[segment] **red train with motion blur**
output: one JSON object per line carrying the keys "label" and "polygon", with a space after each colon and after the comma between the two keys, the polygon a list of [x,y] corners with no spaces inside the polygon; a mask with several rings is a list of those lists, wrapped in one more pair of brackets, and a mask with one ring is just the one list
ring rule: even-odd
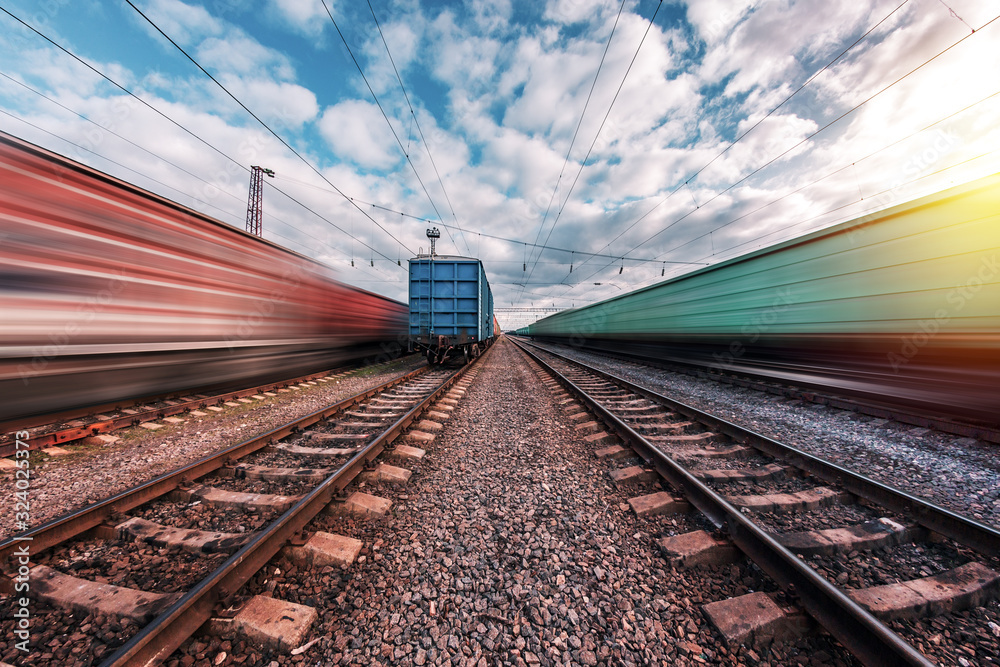
{"label": "red train with motion blur", "polygon": [[3,304],[0,341],[0,418],[5,420],[162,393],[293,377],[380,354],[406,337],[408,305],[337,282],[325,265],[12,136],[0,133],[0,292]]}

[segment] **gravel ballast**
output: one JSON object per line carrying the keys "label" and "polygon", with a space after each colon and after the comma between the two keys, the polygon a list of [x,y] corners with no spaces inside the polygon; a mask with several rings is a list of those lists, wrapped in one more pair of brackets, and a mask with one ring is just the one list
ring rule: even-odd
{"label": "gravel ballast", "polygon": [[[563,346],[548,346],[560,353],[770,437],[987,524],[1000,526],[1000,467],[993,444],[828,407],[780,397],[758,391],[606,357]],[[979,607],[938,617],[890,621],[888,626],[937,664],[967,666],[1000,664],[1000,602],[993,600]],[[936,559],[940,547],[908,545],[899,549],[849,555],[853,562],[861,563],[871,576],[861,576],[845,569],[830,568],[831,578],[853,587],[925,576],[972,559],[999,570],[998,561],[961,549],[964,557]],[[756,519],[776,530],[800,530],[832,523],[843,525],[851,520],[828,522],[823,511],[806,514],[758,515]],[[904,567],[885,569],[886,564],[896,561]],[[842,515],[844,508],[828,510],[835,516]],[[906,570],[907,561],[920,565]]]}
{"label": "gravel ballast", "polygon": [[[701,604],[754,591],[776,592],[776,586],[749,563],[697,570],[676,570],[662,558],[655,541],[661,536],[712,528],[697,514],[638,518],[626,503],[635,491],[615,487],[607,473],[614,463],[597,460],[594,446],[585,444],[513,344],[501,341],[484,361],[484,366],[421,461],[402,464],[416,472],[407,486],[369,485],[359,490],[393,499],[393,510],[383,519],[322,516],[310,527],[362,539],[362,554],[350,568],[300,569],[281,558],[256,576],[240,595],[264,594],[315,607],[320,615],[309,638],[319,640],[298,657],[247,644],[243,665],[297,664],[500,665],[550,664],[679,665],[854,665],[859,664],[830,638],[817,635],[763,647],[727,646],[701,613]],[[167,664],[235,664],[233,654],[220,657],[223,642],[238,643],[238,637],[200,638],[188,643]]]}
{"label": "gravel ballast", "polygon": [[786,399],[755,390],[609,358],[565,346],[547,345],[560,353],[731,421],[762,434],[862,473],[879,481],[922,497],[938,505],[1000,528],[1000,462],[997,445],[892,421],[865,416],[849,411]]}

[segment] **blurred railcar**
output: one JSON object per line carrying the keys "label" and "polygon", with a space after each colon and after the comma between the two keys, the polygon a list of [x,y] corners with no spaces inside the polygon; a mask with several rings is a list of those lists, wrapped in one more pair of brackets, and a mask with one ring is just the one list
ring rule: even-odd
{"label": "blurred railcar", "polygon": [[528,326],[527,335],[581,347],[626,352],[649,358],[698,364],[722,370],[745,370],[798,384],[828,387],[877,400],[995,422],[1000,420],[1000,175],[994,175],[770,247],[590,306],[564,311]]}
{"label": "blurred railcar", "polygon": [[0,284],[4,314],[0,328],[0,420],[162,393],[292,377],[375,355],[406,338],[406,305],[338,282],[326,266],[161,197],[0,132]]}
{"label": "blurred railcar", "polygon": [[453,256],[423,255],[409,260],[409,348],[424,353],[431,364],[442,364],[448,359],[460,360],[465,363],[478,356],[490,345],[496,336],[493,297],[482,263],[478,259]]}

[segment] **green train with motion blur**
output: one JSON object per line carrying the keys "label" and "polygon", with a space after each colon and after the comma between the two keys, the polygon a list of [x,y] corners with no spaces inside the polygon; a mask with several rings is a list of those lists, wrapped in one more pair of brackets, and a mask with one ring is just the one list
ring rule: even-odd
{"label": "green train with motion blur", "polygon": [[741,256],[697,271],[585,307],[563,311],[517,331],[521,334],[582,348],[623,352],[653,359],[691,363],[724,371],[745,370],[788,382],[819,386],[872,399],[997,423],[1000,410],[1000,178],[997,174]]}

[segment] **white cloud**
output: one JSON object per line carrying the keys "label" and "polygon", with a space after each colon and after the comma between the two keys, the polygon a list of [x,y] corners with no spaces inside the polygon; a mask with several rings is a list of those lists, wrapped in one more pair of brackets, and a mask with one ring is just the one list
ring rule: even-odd
{"label": "white cloud", "polygon": [[[222,23],[208,12],[205,8],[187,4],[178,0],[150,0],[140,8],[160,29],[181,45],[190,44],[222,32]],[[141,17],[136,17],[137,21],[161,43],[163,38]],[[166,45],[170,50],[174,47]]]}
{"label": "white cloud", "polygon": [[288,57],[280,52],[264,46],[240,30],[230,29],[222,36],[208,38],[199,44],[196,50],[196,58],[209,70],[229,72],[242,76],[252,75],[257,76],[266,75],[283,80],[290,80],[294,78],[294,69]]}
{"label": "white cloud", "polygon": [[493,32],[509,27],[509,22],[513,12],[511,0],[472,0],[469,7],[478,28],[484,32]]}
{"label": "white cloud", "polygon": [[[322,33],[326,26],[330,24],[329,16],[321,0],[276,0],[274,6],[278,14],[289,26],[308,36],[316,36]],[[336,17],[336,9],[334,0],[324,0]]]}
{"label": "white cloud", "polygon": [[455,17],[447,11],[441,13],[429,27],[428,39],[436,45],[431,55],[434,75],[443,82],[456,87],[472,90],[488,90],[498,68],[498,59],[502,49],[501,43],[495,39],[470,34],[462,27],[456,24]]}
{"label": "white cloud", "polygon": [[[419,15],[413,14],[401,20],[380,24],[382,34],[391,51],[391,61],[386,51],[386,47],[377,30],[372,30],[364,44],[364,55],[367,60],[365,67],[365,75],[373,89],[381,96],[389,93],[396,97],[401,98],[396,74],[397,70],[413,100],[412,84],[407,83],[407,69],[417,60],[425,22]],[[403,105],[403,100],[399,98],[399,103]]]}
{"label": "white cloud", "polygon": [[595,21],[611,12],[617,12],[617,3],[609,3],[604,0],[552,0],[547,4],[544,14],[545,19],[567,24]]}
{"label": "white cloud", "polygon": [[688,0],[687,19],[698,31],[699,37],[711,45],[715,44],[725,39],[739,22],[759,4],[757,0],[744,1],[718,0]]}
{"label": "white cloud", "polygon": [[300,85],[264,79],[226,77],[225,84],[230,91],[258,116],[267,122],[276,122],[275,130],[279,130],[283,127],[297,127],[315,118],[320,110],[314,93]]}
{"label": "white cloud", "polygon": [[322,134],[338,157],[352,162],[365,169],[389,169],[398,163],[400,159],[399,149],[375,104],[357,100],[348,100],[327,108],[319,121],[319,128]]}

